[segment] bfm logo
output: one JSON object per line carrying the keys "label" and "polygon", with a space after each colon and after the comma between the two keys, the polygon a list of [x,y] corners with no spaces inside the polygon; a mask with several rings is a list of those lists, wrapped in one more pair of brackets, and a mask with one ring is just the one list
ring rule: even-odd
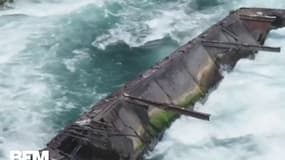
{"label": "bfm logo", "polygon": [[42,152],[38,151],[10,151],[10,160],[49,160],[49,151],[40,151]]}

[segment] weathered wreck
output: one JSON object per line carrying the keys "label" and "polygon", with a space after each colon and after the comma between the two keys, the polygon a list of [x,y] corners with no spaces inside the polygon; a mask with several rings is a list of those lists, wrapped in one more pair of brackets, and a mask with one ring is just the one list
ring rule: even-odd
{"label": "weathered wreck", "polygon": [[229,70],[233,68],[239,59],[248,57],[256,54],[258,50],[264,50],[268,51],[279,52],[280,48],[263,46],[266,37],[271,29],[282,27],[285,25],[285,10],[266,9],[256,8],[242,8],[238,10],[231,12],[228,16],[201,34],[196,38],[179,48],[172,54],[151,68],[141,75],[135,80],[128,83],[123,87],[101,101],[74,123],[68,126],[49,142],[46,149],[50,151],[50,159],[55,160],[134,160],[143,159],[143,153],[153,147],[158,138],[174,119],[180,114],[191,116],[209,121],[209,115],[204,113],[195,112],[192,107],[195,102],[206,96],[210,89],[216,86],[222,78],[221,70]]}

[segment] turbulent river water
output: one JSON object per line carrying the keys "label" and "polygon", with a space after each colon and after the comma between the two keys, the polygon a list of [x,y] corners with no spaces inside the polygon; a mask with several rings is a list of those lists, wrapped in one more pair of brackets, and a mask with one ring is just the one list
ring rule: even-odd
{"label": "turbulent river water", "polygon": [[[8,4],[0,10],[0,160],[8,160],[9,150],[28,150],[41,148],[61,129],[67,124],[72,122],[92,105],[153,64],[169,54],[176,48],[197,35],[214,23],[228,14],[230,10],[242,7],[262,7],[285,8],[285,2],[281,0],[262,1],[258,0],[140,0],[14,0],[14,4]],[[247,160],[284,160],[285,136],[285,102],[283,98],[285,94],[285,50],[282,54],[273,54],[265,52],[260,52],[254,61],[245,59],[239,62],[233,72],[225,74],[225,78],[216,90],[212,92],[205,103],[196,105],[197,109],[213,114],[212,122],[204,122],[186,117],[182,117],[175,121],[165,134],[161,141],[152,152],[146,155],[146,159],[159,160]],[[285,46],[285,28],[272,32],[266,44],[276,46]]]}

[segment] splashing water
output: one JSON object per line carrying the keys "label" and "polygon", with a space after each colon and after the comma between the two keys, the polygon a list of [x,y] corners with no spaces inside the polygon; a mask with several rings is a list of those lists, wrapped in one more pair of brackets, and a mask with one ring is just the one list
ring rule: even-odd
{"label": "splashing water", "polygon": [[[9,4],[9,8],[0,10],[0,155],[0,159],[6,160],[10,150],[25,150],[42,148],[55,134],[67,124],[75,120],[82,112],[87,111],[90,106],[153,64],[169,54],[176,48],[200,33],[212,24],[227,15],[230,10],[244,6],[285,8],[285,3],[280,0],[274,0],[270,4],[256,0],[236,0],[232,1],[220,0],[169,0],[165,1],[149,0],[138,1],[130,0],[15,0],[14,4]],[[283,154],[282,149],[285,145],[284,126],[282,122],[284,113],[282,97],[285,91],[284,62],[284,55],[261,52],[257,56],[255,61],[245,60],[240,61],[233,72],[227,75],[217,90],[212,93],[206,103],[196,105],[199,109],[214,115],[210,123],[183,117],[174,122],[154,151],[147,155],[147,158],[163,160],[206,159],[281,159]],[[285,30],[281,29],[270,34],[270,38],[266,43],[275,46],[283,46]]]}

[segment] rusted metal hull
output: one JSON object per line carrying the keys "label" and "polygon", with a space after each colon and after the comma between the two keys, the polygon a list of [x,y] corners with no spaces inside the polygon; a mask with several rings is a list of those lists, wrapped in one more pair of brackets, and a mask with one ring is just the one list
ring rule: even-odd
{"label": "rusted metal hull", "polygon": [[[200,99],[206,96],[210,89],[216,86],[222,78],[221,70],[231,70],[235,65],[239,59],[248,57],[255,54],[258,50],[279,51],[279,48],[269,47],[262,46],[269,31],[276,28],[285,26],[285,10],[264,9],[256,8],[242,8],[233,12],[228,16],[191,41],[179,48],[172,54],[151,68],[141,75],[135,80],[128,83],[120,89],[101,101],[91,109],[91,111],[81,116],[79,120],[68,126],[53,139],[48,144],[46,149],[50,151],[50,159],[55,160],[136,160],[141,159],[144,152],[152,148],[158,138],[173,120],[181,113],[192,115],[192,112],[175,108],[177,106],[188,107],[191,111],[194,103]],[[130,103],[125,94],[129,95],[134,99],[144,103]],[[168,105],[168,110],[154,105]],[[201,117],[207,120],[207,115],[201,115]]]}

